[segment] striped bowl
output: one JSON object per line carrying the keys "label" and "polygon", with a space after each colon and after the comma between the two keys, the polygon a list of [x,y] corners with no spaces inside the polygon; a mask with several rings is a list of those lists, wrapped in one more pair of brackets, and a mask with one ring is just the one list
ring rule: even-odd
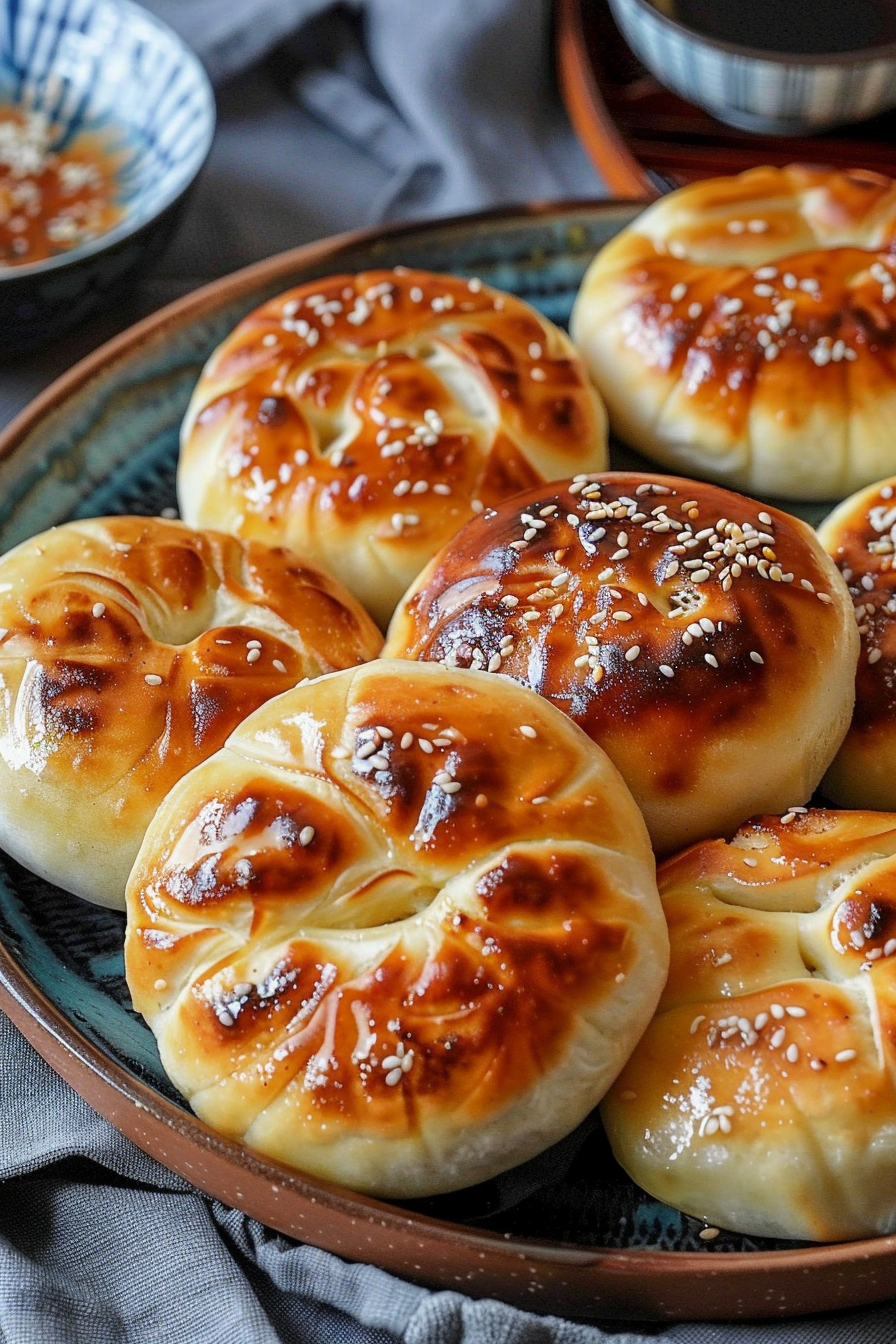
{"label": "striped bowl", "polygon": [[718,120],[743,130],[781,136],[814,134],[838,125],[864,120],[896,105],[896,42],[827,55],[793,55],[736,45],[707,36],[662,13],[650,0],[609,0],[610,10],[629,47],[659,82],[686,100],[703,108]]}
{"label": "striped bowl", "polygon": [[122,212],[118,223],[107,232],[44,261],[0,267],[0,351],[20,351],[48,342],[121,293],[124,286],[158,259],[172,235],[187,196],[210,150],[215,124],[215,104],[211,84],[198,58],[172,30],[131,0],[0,0],[0,116],[5,109],[43,115],[53,127],[52,149],[65,149],[81,131],[99,138],[116,160],[115,203]]}

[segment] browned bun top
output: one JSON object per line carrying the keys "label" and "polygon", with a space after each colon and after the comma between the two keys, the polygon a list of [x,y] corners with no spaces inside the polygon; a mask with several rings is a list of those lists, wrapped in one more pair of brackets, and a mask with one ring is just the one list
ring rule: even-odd
{"label": "browned bun top", "polygon": [[65,888],[104,904],[123,906],[126,877],[153,809],[180,776],[219,747],[236,724],[261,703],[307,677],[377,656],[380,635],[362,607],[332,579],[302,564],[290,552],[156,518],[114,517],[67,523],[19,545],[0,561],[0,843],[27,866]]}
{"label": "browned bun top", "polygon": [[604,1119],[616,1156],[649,1193],[712,1224],[751,1234],[829,1241],[894,1232],[896,1216],[896,814],[795,809],[779,818],[761,818],[742,827],[728,844],[718,839],[697,845],[659,866],[658,878],[673,949],[669,977],[657,1014],[604,1103]]}
{"label": "browned bun top", "polygon": [[896,547],[896,478],[889,478],[857,492],[841,503],[818,528],[819,538],[843,574],[852,599],[861,640],[856,679],[856,701],[850,730],[823,782],[823,793],[840,806],[896,808],[896,569],[893,564]]}
{"label": "browned bun top", "polygon": [[476,281],[399,268],[328,277],[288,291],[247,316],[213,354],[199,380],[183,425],[178,491],[183,515],[189,522],[289,544],[300,554],[338,575],[384,625],[402,591],[434,552],[473,513],[531,484],[606,465],[606,414],[567,335],[523,301]]}
{"label": "browned bun top", "polygon": [[608,758],[547,701],[501,678],[378,659],[361,668],[311,681],[262,707],[236,730],[223,750],[185,778],[165,801],[149,830],[129,884],[126,965],[133,1001],[157,1034],[164,1067],[198,1113],[218,1129],[296,1167],[370,1192],[408,1197],[471,1184],[526,1159],[573,1128],[601,1097],[649,1018],[666,974],[667,943],[647,835],[634,802]]}
{"label": "browned bun top", "polygon": [[500,672],[528,685],[566,711],[610,754],[643,809],[655,844],[663,852],[695,838],[734,827],[774,797],[777,809],[806,800],[835,751],[849,722],[858,639],[846,586],[809,527],[786,513],[715,486],[663,476],[610,471],[519,495],[468,524],[436,557],[405,596],[389,628],[384,654]]}
{"label": "browned bun top", "polygon": [[607,403],[612,426],[630,444],[658,462],[762,495],[814,499],[836,498],[895,470],[896,453],[890,428],[896,409],[896,183],[878,174],[792,167],[760,167],[739,175],[691,183],[656,202],[598,254],[585,277],[573,311],[571,330]]}

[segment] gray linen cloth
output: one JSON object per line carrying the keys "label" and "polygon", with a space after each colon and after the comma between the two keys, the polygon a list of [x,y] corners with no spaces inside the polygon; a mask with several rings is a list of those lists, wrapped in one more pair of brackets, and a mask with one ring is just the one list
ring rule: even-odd
{"label": "gray linen cloth", "polygon": [[[220,119],[213,153],[182,228],[162,266],[122,307],[50,349],[0,370],[0,425],[81,355],[146,312],[216,276],[305,241],[377,222],[455,214],[507,203],[602,195],[602,189],[567,123],[551,76],[549,0],[228,0],[151,0],[150,7],[180,32],[200,54],[216,84]],[[52,1072],[4,1017],[0,1018],[0,1338],[8,1344],[354,1344],[645,1344],[852,1344],[891,1344],[896,1337],[896,1306],[888,1305],[821,1319],[762,1324],[593,1325],[542,1317],[493,1301],[475,1301],[454,1292],[430,1292],[367,1265],[351,1265],[311,1246],[295,1244],[197,1191],[128,1143]]]}

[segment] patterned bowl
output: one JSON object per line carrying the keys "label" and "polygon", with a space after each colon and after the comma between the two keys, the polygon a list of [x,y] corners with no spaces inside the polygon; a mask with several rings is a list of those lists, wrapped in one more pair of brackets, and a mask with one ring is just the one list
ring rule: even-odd
{"label": "patterned bowl", "polygon": [[[864,120],[896,105],[896,30],[883,24],[889,11],[862,0],[862,23],[846,27],[852,6],[807,9],[805,25],[799,19],[800,6],[788,9],[787,0],[763,0],[751,6],[747,0],[723,8],[701,0],[694,0],[693,9],[706,15],[705,29],[688,26],[677,0],[609,0],[610,11],[632,51],[662,84],[725,123],[744,130],[780,136],[814,134],[834,126]],[[787,52],[788,25],[795,14],[798,55]],[[740,20],[740,28],[723,28],[720,16],[733,15]],[[867,45],[853,46],[857,34],[866,33]],[[831,45],[851,46],[849,50],[824,50],[828,39]],[[761,36],[768,42],[768,49],[755,45]],[[806,47],[821,50],[807,55]]]}
{"label": "patterned bowl", "polygon": [[171,238],[183,206],[210,149],[215,125],[215,104],[210,82],[198,58],[172,30],[130,0],[0,0],[0,352],[15,353],[50,341],[120,293],[125,284],[156,261]]}

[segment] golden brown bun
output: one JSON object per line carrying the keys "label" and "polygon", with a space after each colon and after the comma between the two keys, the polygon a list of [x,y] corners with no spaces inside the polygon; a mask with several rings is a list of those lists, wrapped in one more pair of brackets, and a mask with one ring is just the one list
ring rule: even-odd
{"label": "golden brown bun", "polygon": [[650,1194],[714,1225],[753,1235],[832,1241],[896,1231],[896,814],[819,811],[758,820],[742,827],[729,845],[717,839],[694,847],[661,866],[658,876],[673,949],[669,980],[655,1019],[603,1104],[603,1119],[615,1153],[623,1167]]}
{"label": "golden brown bun", "polygon": [[668,947],[648,838],[635,804],[610,761],[565,716],[528,690],[482,674],[377,660],[357,670],[323,677],[268,703],[237,729],[223,750],[180,782],[152,822],[129,884],[126,968],[134,1003],[157,1035],[163,1065],[200,1117],[225,1134],[294,1167],[369,1193],[407,1198],[471,1185],[525,1160],[573,1129],[603,1094],[649,1019],[666,975]]}
{"label": "golden brown bun", "polygon": [[376,657],[381,644],[380,634],[360,605],[333,580],[300,564],[289,552],[212,533],[195,532],[178,522],[152,518],[117,517],[64,524],[19,545],[0,561],[0,846],[48,881],[100,904],[123,908],[126,880],[151,815],[174,781],[220,746],[237,723],[261,703],[304,678]]}
{"label": "golden brown bun", "polygon": [[384,654],[486,668],[526,683],[571,715],[610,754],[644,812],[655,847],[663,853],[705,836],[730,832],[750,815],[807,801],[846,732],[852,710],[858,637],[846,585],[810,529],[796,518],[713,485],[657,475],[609,473],[519,496],[468,524],[419,577],[395,613]]}
{"label": "golden brown bun", "polygon": [[861,647],[856,677],[856,701],[851,726],[821,785],[824,796],[839,806],[896,810],[896,578],[893,553],[896,546],[896,478],[882,481],[844,500],[820,525],[818,536],[839,567],[851,594],[861,638]]}
{"label": "golden brown bun", "polygon": [[198,383],[184,421],[177,486],[182,514],[192,524],[287,544],[309,561],[337,575],[384,627],[401,593],[433,554],[474,512],[530,485],[607,465],[606,415],[577,352],[564,332],[520,300],[474,281],[419,271],[397,270],[337,276],[305,284],[272,300],[244,319],[211,357]]}
{"label": "golden brown bun", "polygon": [[660,464],[764,496],[812,499],[836,498],[896,470],[896,344],[893,337],[896,318],[896,183],[877,174],[792,167],[759,167],[739,175],[695,182],[655,202],[598,254],[586,274],[572,313],[571,331],[607,404],[612,428],[626,442]]}

